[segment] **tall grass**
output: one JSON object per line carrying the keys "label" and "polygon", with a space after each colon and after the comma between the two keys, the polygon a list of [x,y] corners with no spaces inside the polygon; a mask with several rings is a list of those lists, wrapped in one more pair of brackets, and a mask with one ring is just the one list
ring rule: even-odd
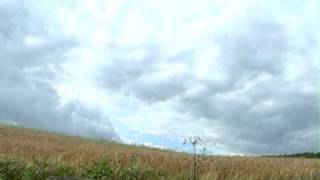
{"label": "tall grass", "polygon": [[[25,172],[24,167],[38,167],[35,163],[35,159],[42,163],[47,164],[40,167],[48,167],[36,172],[49,172],[53,174],[60,172],[59,167],[66,170],[60,170],[70,175],[83,175],[83,172],[96,174],[109,172],[102,169],[106,167],[114,174],[138,174],[138,178],[142,179],[146,177],[169,179],[191,179],[192,175],[193,155],[151,148],[125,145],[111,142],[104,142],[81,138],[50,133],[35,132],[33,130],[0,126],[0,159],[16,159],[13,164],[21,162],[25,162],[15,167],[3,171],[12,172],[18,171]],[[246,157],[200,156],[199,161],[201,162],[197,173],[198,179],[254,179],[282,179],[286,180],[297,179],[320,179],[320,159],[286,158]],[[12,164],[5,162],[3,167],[11,167]],[[16,177],[20,177],[26,173],[21,174],[17,173]],[[86,174],[85,177],[95,178]],[[103,157],[105,162],[101,164]],[[93,168],[93,170],[88,169]]]}
{"label": "tall grass", "polygon": [[63,166],[59,164],[53,163],[49,163],[44,161],[38,160],[34,160],[31,164],[24,161],[11,159],[0,159],[0,179],[9,180],[34,180],[57,179],[95,179],[99,180],[108,179],[116,180],[125,179],[158,180],[164,179],[166,176],[165,174],[155,170],[147,169],[143,169],[135,166],[131,167],[126,167],[119,165],[111,165],[110,162],[105,159],[102,159],[94,165],[86,167],[78,168],[73,167],[69,166]]}

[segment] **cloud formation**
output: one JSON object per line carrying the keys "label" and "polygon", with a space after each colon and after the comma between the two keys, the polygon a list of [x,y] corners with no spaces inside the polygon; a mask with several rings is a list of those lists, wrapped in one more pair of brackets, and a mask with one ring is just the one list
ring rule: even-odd
{"label": "cloud formation", "polygon": [[[64,105],[60,103],[60,98],[53,86],[56,80],[63,71],[61,64],[67,60],[67,53],[77,46],[77,41],[69,37],[65,36],[59,32],[59,28],[53,27],[47,22],[46,15],[40,13],[33,2],[23,2],[19,3],[11,1],[0,1],[0,38],[1,42],[0,49],[0,70],[1,74],[0,79],[0,120],[12,122],[23,126],[39,128],[76,135],[82,135],[92,137],[114,139],[118,138],[111,125],[98,111],[86,108],[86,106],[76,102],[70,102]],[[106,120],[103,124],[99,121]]]}
{"label": "cloud formation", "polygon": [[[302,151],[316,151],[319,110],[317,85],[319,80],[318,61],[319,56],[320,26],[316,21],[320,16],[316,8],[320,4],[315,1],[277,1],[259,2],[248,0],[240,2],[234,1],[160,1],[105,1],[95,0],[71,2],[48,1],[39,4],[33,3],[18,5],[1,0],[0,7],[1,13],[0,38],[3,42],[0,53],[1,63],[0,92],[0,119],[7,119],[27,125],[98,137],[117,137],[117,132],[124,141],[135,142],[148,135],[179,141],[186,137],[197,135],[209,140],[215,152],[230,153],[264,154],[271,153],[286,153]],[[144,135],[135,139],[129,132],[136,132]],[[158,145],[156,140],[150,144]],[[18,7],[20,14],[15,13]]]}
{"label": "cloud formation", "polygon": [[[201,18],[195,18],[188,24],[194,31],[187,30],[179,32],[182,39],[169,37],[173,40],[166,45],[160,40],[153,40],[141,47],[119,48],[116,56],[109,59],[111,63],[102,68],[102,75],[98,79],[104,88],[118,91],[128,97],[134,97],[139,105],[133,109],[129,117],[123,117],[122,121],[129,124],[138,131],[160,135],[181,137],[193,135],[198,135],[217,143],[220,148],[225,148],[231,152],[252,153],[256,154],[307,151],[315,151],[317,147],[318,111],[318,94],[317,90],[318,72],[316,61],[318,55],[314,52],[319,45],[319,33],[314,33],[315,17],[307,22],[308,15],[301,17],[294,22],[290,18],[298,18],[294,13],[300,13],[308,11],[312,7],[312,2],[301,4],[302,8],[297,11],[296,7],[286,7],[287,3],[254,3],[250,2],[237,8],[231,5],[226,5],[220,15],[205,20],[208,24],[206,28],[210,30],[202,39],[201,29]],[[175,41],[181,41],[177,48],[171,45]],[[280,7],[275,10],[268,12],[275,4]],[[149,44],[158,44],[156,49],[150,48]],[[155,36],[170,36],[170,34],[162,35],[160,31]],[[173,48],[173,53],[167,54],[168,48]],[[179,25],[167,23],[175,28],[179,28]],[[129,56],[137,53],[141,56]],[[194,47],[188,45],[190,40]],[[194,35],[195,41],[191,41]]]}

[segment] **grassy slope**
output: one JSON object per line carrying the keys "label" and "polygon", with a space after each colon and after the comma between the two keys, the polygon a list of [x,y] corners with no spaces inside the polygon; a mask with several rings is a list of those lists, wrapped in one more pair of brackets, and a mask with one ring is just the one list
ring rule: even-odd
{"label": "grassy slope", "polygon": [[[151,148],[119,144],[118,143],[97,141],[88,139],[26,129],[0,125],[0,158],[11,158],[20,159],[29,162],[35,159],[39,159],[48,162],[53,162],[78,168],[91,166],[98,162],[102,157],[108,157],[111,164],[118,164],[122,166],[137,166],[143,168],[156,169],[165,172],[168,176],[180,179],[185,179],[190,169],[192,163],[192,159],[189,155],[168,151]],[[199,171],[202,179],[247,179],[250,177],[253,179],[296,179],[300,178],[305,179],[309,179],[316,176],[320,177],[318,173],[320,169],[320,161],[316,159],[275,158],[239,157],[201,157]]]}

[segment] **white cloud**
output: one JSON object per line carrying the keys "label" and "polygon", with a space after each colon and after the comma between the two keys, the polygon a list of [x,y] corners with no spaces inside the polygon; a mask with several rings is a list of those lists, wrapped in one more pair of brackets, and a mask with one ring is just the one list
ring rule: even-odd
{"label": "white cloud", "polygon": [[[103,128],[110,127],[109,120],[115,125],[121,123],[127,128],[138,132],[180,139],[192,135],[202,136],[219,144],[220,152],[245,153],[274,153],[300,151],[313,151],[315,147],[315,133],[318,114],[317,93],[319,45],[320,37],[319,14],[315,7],[319,5],[317,1],[241,1],[230,0],[226,1],[144,1],[107,1],[95,0],[74,2],[52,1],[38,4],[24,5],[28,8],[34,8],[42,14],[49,13],[43,20],[46,34],[26,34],[23,39],[27,46],[34,48],[43,47],[47,42],[47,36],[53,37],[45,47],[51,51],[57,51],[56,44],[61,41],[58,37],[68,37],[77,42],[77,46],[55,53],[54,58],[60,57],[63,53],[64,60],[57,63],[61,70],[53,70],[55,94],[61,103],[66,105],[73,102],[85,103],[87,107],[96,109],[109,119],[97,124]],[[5,43],[7,49],[18,43],[19,39],[11,39]],[[10,27],[1,25],[4,33],[0,33],[0,38],[7,40],[4,35]],[[121,137],[122,127],[115,127]],[[32,32],[37,28],[30,25]],[[28,53],[33,56],[36,52]]]}

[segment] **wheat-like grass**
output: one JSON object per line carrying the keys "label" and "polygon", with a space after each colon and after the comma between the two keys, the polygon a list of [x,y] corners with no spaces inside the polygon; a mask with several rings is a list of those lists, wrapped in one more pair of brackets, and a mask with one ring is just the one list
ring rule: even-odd
{"label": "wheat-like grass", "polygon": [[[174,179],[183,179],[187,178],[192,166],[192,156],[187,154],[139,146],[127,145],[111,142],[105,142],[77,137],[35,131],[30,129],[16,128],[0,125],[0,157],[18,158],[29,161],[35,158],[53,162],[79,167],[92,165],[98,161],[103,157],[108,157],[112,164],[130,165],[134,164],[139,166],[161,170],[165,172]],[[320,179],[320,162],[318,159],[288,158],[239,157],[204,156],[200,158],[199,177],[202,179],[260,179],[262,180],[266,179]]]}

